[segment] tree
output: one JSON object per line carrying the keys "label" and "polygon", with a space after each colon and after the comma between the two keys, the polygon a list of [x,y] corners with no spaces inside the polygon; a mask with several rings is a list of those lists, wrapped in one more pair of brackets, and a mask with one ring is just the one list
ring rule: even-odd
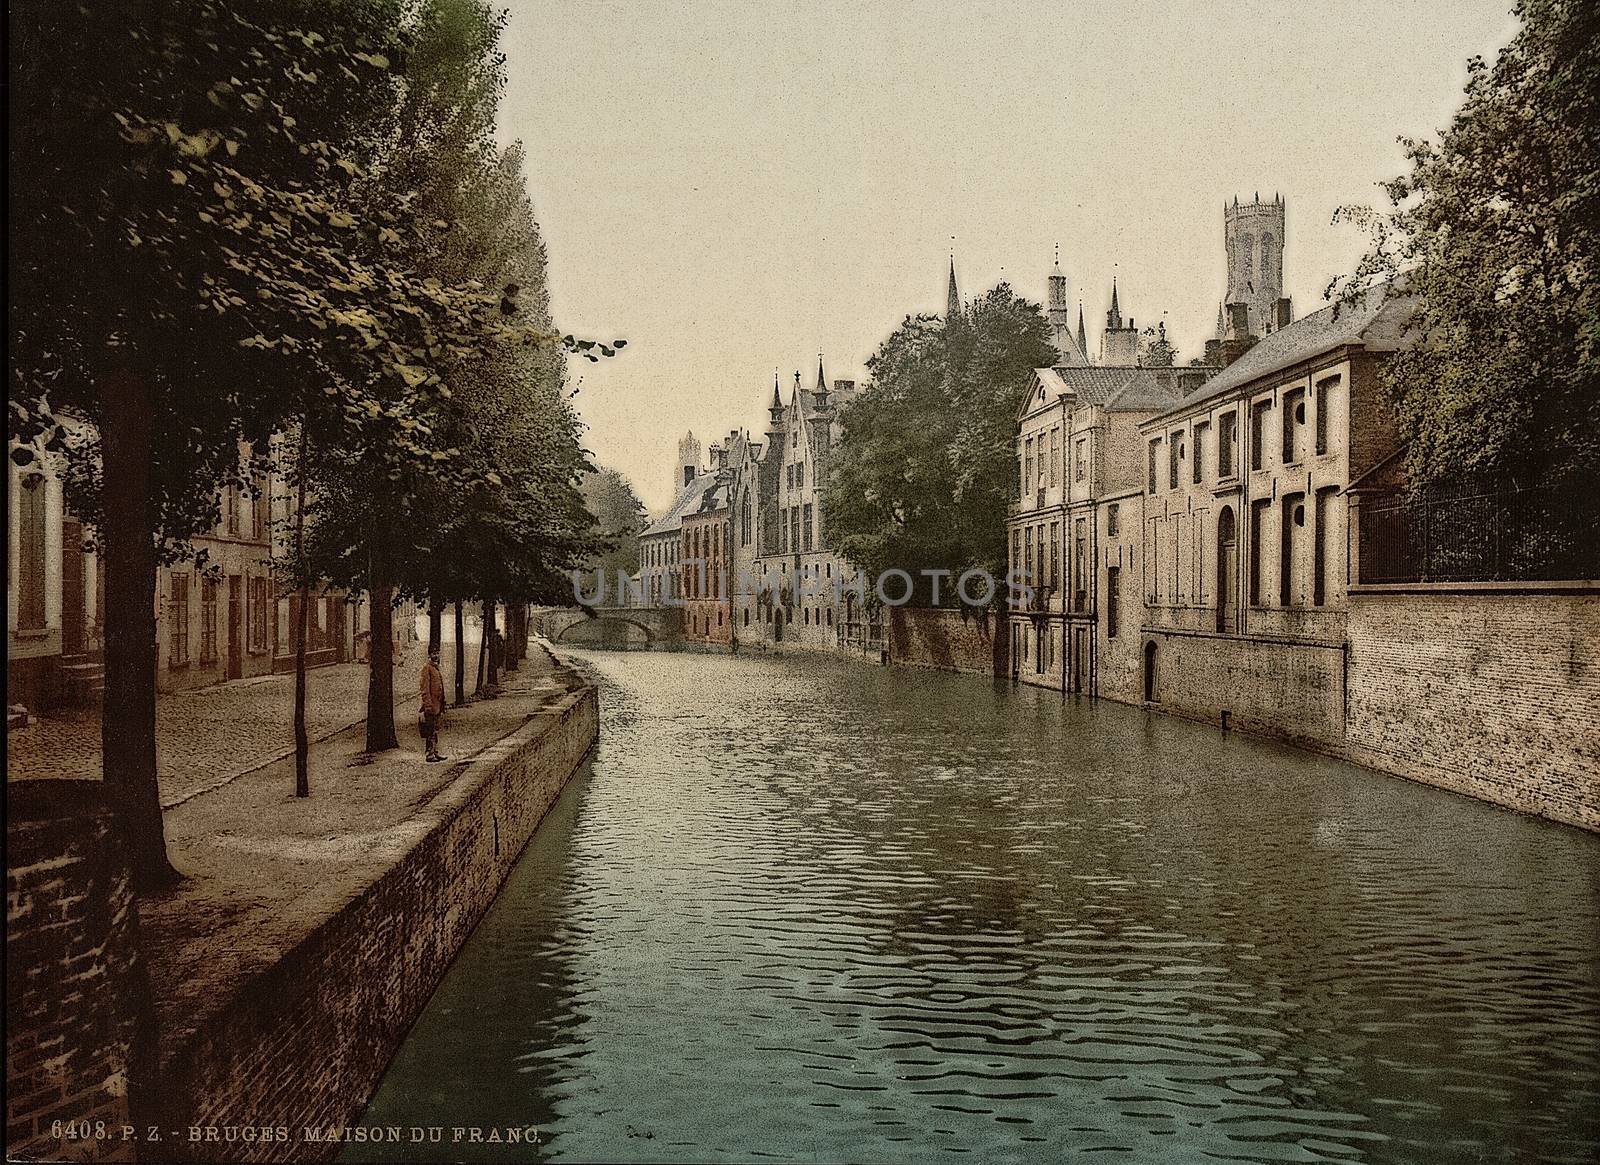
{"label": "tree", "polygon": [[[1018,297],[1002,283],[954,318],[908,317],[868,361],[868,389],[841,411],[843,438],[821,502],[825,521],[843,555],[874,576],[886,569],[951,571],[952,578],[941,587],[940,602],[955,603],[955,581],[966,569],[981,568],[998,580],[1006,573],[1005,517],[1015,490],[1015,416],[1031,369],[1055,363],[1048,325],[1038,305]],[[931,602],[931,585],[919,579],[917,602]]]}
{"label": "tree", "polygon": [[1407,447],[1409,478],[1414,489],[1464,474],[1561,485],[1595,477],[1600,463],[1600,280],[1600,12],[1590,0],[1517,0],[1520,30],[1491,67],[1481,58],[1471,60],[1464,102],[1438,143],[1401,138],[1411,170],[1384,185],[1393,209],[1383,214],[1364,207],[1344,207],[1336,217],[1355,221],[1372,235],[1372,247],[1341,290],[1341,303],[1351,303],[1370,285],[1388,280],[1415,302],[1414,341],[1385,364],[1383,382]]}
{"label": "tree", "polygon": [[626,476],[611,468],[601,468],[583,478],[582,493],[585,506],[593,516],[600,535],[610,543],[610,548],[583,565],[584,572],[601,571],[611,586],[619,571],[630,577],[639,569],[638,537],[646,524],[646,511]]}
{"label": "tree", "polygon": [[[18,447],[38,443],[69,455],[66,484],[72,507],[96,528],[106,569],[106,688],[103,719],[104,777],[116,792],[141,887],[169,881],[156,776],[154,583],[157,560],[182,557],[190,536],[216,522],[216,486],[241,479],[240,442],[264,452],[285,414],[284,380],[312,368],[319,350],[352,337],[332,316],[355,297],[345,290],[363,275],[346,260],[341,244],[358,225],[338,204],[347,175],[363,165],[372,128],[394,99],[389,60],[400,53],[401,3],[283,3],[264,7],[144,0],[109,13],[27,0],[12,7],[14,100],[27,114],[13,121],[9,316],[13,343],[9,435]],[[416,289],[402,281],[390,291],[410,301]]]}

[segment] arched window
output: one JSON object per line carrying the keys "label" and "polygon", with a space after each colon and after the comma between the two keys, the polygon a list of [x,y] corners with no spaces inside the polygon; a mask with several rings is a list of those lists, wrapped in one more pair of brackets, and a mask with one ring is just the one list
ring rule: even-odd
{"label": "arched window", "polygon": [[1242,262],[1242,279],[1247,282],[1253,280],[1254,270],[1254,260],[1255,238],[1252,234],[1246,233],[1242,238],[1240,247]]}

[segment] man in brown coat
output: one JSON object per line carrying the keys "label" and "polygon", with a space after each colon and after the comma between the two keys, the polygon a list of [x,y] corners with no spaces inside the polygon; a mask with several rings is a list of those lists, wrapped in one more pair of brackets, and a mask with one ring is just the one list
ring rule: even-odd
{"label": "man in brown coat", "polygon": [[439,726],[444,709],[444,684],[439,665],[439,651],[433,648],[429,652],[420,676],[420,728],[426,747],[426,760],[431,763],[446,760],[438,751],[438,740]]}

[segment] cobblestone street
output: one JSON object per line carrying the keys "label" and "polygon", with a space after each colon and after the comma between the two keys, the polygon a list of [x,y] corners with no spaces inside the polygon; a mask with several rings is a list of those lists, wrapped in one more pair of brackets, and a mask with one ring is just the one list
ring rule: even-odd
{"label": "cobblestone street", "polygon": [[[279,674],[164,695],[157,702],[158,770],[163,806],[170,807],[232,778],[290,754],[293,748],[294,675]],[[96,779],[101,772],[100,719],[96,711],[43,719],[7,734],[7,779]],[[308,671],[307,723],[313,744],[364,720],[368,671],[366,663],[351,662]],[[416,715],[417,672],[423,658],[424,644],[411,644],[395,670],[396,720],[402,731]],[[442,660],[448,699],[453,693],[454,650],[447,639]],[[471,694],[477,645],[473,628],[467,635],[467,692]]]}

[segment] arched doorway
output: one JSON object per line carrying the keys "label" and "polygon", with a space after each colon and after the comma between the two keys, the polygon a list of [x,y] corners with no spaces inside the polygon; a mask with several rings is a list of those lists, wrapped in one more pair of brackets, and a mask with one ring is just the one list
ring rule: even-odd
{"label": "arched doorway", "polygon": [[1144,650],[1144,698],[1146,702],[1155,702],[1157,698],[1157,644],[1153,640],[1146,643]]}
{"label": "arched doorway", "polygon": [[1235,515],[1231,506],[1224,506],[1218,516],[1216,547],[1217,556],[1215,577],[1217,602],[1216,615],[1216,628],[1220,633],[1234,630],[1237,584],[1237,544]]}

